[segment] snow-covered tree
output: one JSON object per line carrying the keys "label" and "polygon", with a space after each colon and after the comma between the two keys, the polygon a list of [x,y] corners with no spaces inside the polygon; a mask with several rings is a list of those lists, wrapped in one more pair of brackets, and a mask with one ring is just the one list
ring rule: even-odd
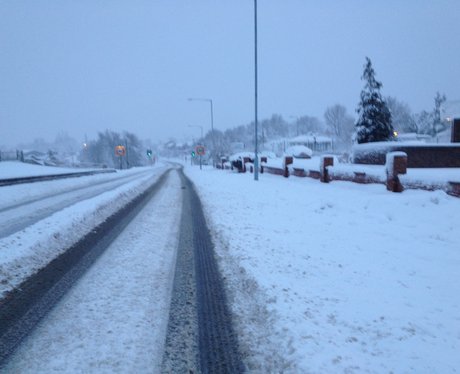
{"label": "snow-covered tree", "polygon": [[262,143],[268,139],[279,137],[287,136],[289,131],[287,122],[283,118],[280,114],[272,114],[271,118],[260,120],[260,126],[262,138]]}
{"label": "snow-covered tree", "polygon": [[407,133],[418,133],[418,127],[414,117],[408,104],[400,101],[394,97],[388,96],[386,100],[387,105],[391,113],[392,123],[395,130]]}
{"label": "snow-covered tree", "polygon": [[134,134],[126,131],[123,133],[124,141],[122,144],[126,145],[126,160],[128,167],[135,166],[140,166],[144,164],[146,156],[146,149],[144,149],[141,140]]}
{"label": "snow-covered tree", "polygon": [[442,120],[441,115],[441,108],[442,104],[446,101],[446,96],[441,94],[437,91],[434,101],[434,107],[431,112],[423,111],[416,116],[416,120],[420,133],[431,135],[433,137],[447,129],[447,124]]}
{"label": "snow-covered tree", "polygon": [[128,132],[124,132],[123,135],[111,130],[107,130],[104,132],[99,132],[97,141],[89,141],[86,146],[81,152],[81,160],[85,162],[90,162],[99,164],[103,164],[109,167],[118,167],[120,163],[120,158],[115,155],[115,147],[121,145],[126,147],[126,154],[122,160],[124,167],[141,166],[146,158],[142,144],[136,135]]}
{"label": "snow-covered tree", "polygon": [[418,133],[423,134],[429,134],[433,121],[433,115],[432,113],[425,110],[424,110],[415,115],[415,120],[417,124],[418,132]]}
{"label": "snow-covered tree", "polygon": [[442,121],[441,114],[441,108],[442,104],[446,101],[446,95],[441,95],[438,91],[434,99],[435,103],[435,106],[433,110],[433,119],[431,135],[435,136],[446,129],[446,123]]}
{"label": "snow-covered tree", "polygon": [[391,117],[391,113],[381,95],[380,90],[383,84],[375,79],[375,73],[370,59],[366,56],[366,62],[362,78],[365,82],[365,86],[360,95],[361,99],[357,111],[359,118],[355,125],[356,129],[356,142],[361,143],[387,141],[394,138],[394,132]]}
{"label": "snow-covered tree", "polygon": [[327,108],[324,114],[325,123],[328,129],[332,134],[337,142],[342,146],[347,146],[351,145],[353,130],[354,132],[354,121],[353,117],[346,112],[346,108],[341,105],[337,104]]}
{"label": "snow-covered tree", "polygon": [[323,126],[320,120],[317,117],[305,115],[298,118],[296,123],[297,129],[298,127],[298,132],[300,135],[305,134],[314,133],[318,133],[322,131],[323,130]]}

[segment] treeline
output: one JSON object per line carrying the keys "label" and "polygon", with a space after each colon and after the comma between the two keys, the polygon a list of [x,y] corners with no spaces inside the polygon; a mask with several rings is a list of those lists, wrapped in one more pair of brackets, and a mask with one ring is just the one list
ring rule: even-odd
{"label": "treeline", "polygon": [[[301,135],[311,134],[328,136],[332,138],[336,150],[348,150],[356,140],[359,115],[357,119],[348,112],[344,105],[336,104],[327,108],[322,119],[307,115],[287,119],[279,114],[273,114],[270,118],[262,119],[259,123],[258,142],[262,150],[266,147],[271,140],[282,138],[289,138]],[[391,128],[399,133],[414,133],[428,135],[435,138],[440,133],[447,129],[447,123],[442,120],[440,111],[442,103],[447,99],[443,94],[435,93],[433,110],[413,113],[408,105],[394,97],[388,96],[382,99],[385,103],[391,115]],[[214,143],[212,138],[212,132],[208,131],[202,139],[196,141],[205,144],[210,151],[215,143],[216,152],[223,155],[227,155],[233,151],[232,144],[243,144],[245,149],[252,150],[255,135],[253,122],[222,131],[214,129]]]}
{"label": "treeline", "polygon": [[[395,140],[395,133],[413,133],[427,135],[434,138],[447,129],[448,123],[441,118],[441,108],[447,97],[437,92],[434,98],[434,105],[432,110],[414,114],[407,104],[392,96],[382,97],[380,90],[383,84],[375,79],[375,73],[370,59],[366,58],[362,79],[365,84],[360,96],[360,101],[356,110],[357,118],[349,114],[343,105],[336,104],[326,109],[322,120],[308,115],[297,117],[290,117],[290,121],[277,114],[273,114],[269,119],[264,119],[259,122],[258,141],[261,151],[272,140],[308,134],[331,136],[336,150],[347,150],[356,142],[360,143],[378,141]],[[224,131],[214,130],[214,135],[210,130],[199,142],[204,143],[212,153],[215,144],[215,154],[225,155],[233,151],[232,144],[240,144],[246,149],[252,149],[255,140],[254,121],[245,125],[241,125]]]}
{"label": "treeline", "polygon": [[[99,132],[96,140],[92,140],[85,143],[80,153],[80,162],[101,165],[106,167],[119,168],[121,159],[122,167],[126,168],[145,165],[146,161],[145,150],[142,142],[135,134],[128,132],[119,133],[111,130],[107,130],[104,132]],[[115,154],[115,146],[125,146],[126,152],[125,156],[121,157]]]}

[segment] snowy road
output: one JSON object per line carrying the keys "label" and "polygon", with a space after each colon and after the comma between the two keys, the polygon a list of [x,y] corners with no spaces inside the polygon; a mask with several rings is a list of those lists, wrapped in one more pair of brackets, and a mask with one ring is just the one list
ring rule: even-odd
{"label": "snowy road", "polygon": [[[139,179],[148,177],[151,173],[150,170],[145,170],[136,171],[125,174],[110,174],[93,177],[83,177],[77,180],[73,178],[63,183],[53,181],[37,183],[31,185],[2,187],[2,194],[3,198],[0,199],[0,238],[6,237],[27,227],[53,214],[54,213],[83,200],[89,199],[128,183]],[[15,199],[11,199],[10,196],[15,196]]]}
{"label": "snowy road", "polygon": [[178,166],[170,165],[159,170],[149,187],[131,202],[97,226],[75,244],[0,300],[0,371],[11,373],[88,372],[239,372],[244,371],[223,283],[214,254],[213,246],[200,201],[193,185]]}
{"label": "snowy road", "polygon": [[171,172],[162,188],[71,290],[49,314],[15,354],[4,369],[8,373],[91,372],[109,372],[157,372],[160,365],[168,317],[169,305],[177,243],[178,224],[181,212],[181,184],[177,173]]}

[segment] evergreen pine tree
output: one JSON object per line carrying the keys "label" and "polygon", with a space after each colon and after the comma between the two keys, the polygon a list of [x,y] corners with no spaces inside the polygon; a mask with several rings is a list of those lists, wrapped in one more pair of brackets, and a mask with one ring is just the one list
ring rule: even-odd
{"label": "evergreen pine tree", "polygon": [[387,141],[393,139],[393,134],[394,130],[392,125],[391,114],[385,102],[382,98],[380,91],[382,84],[375,79],[375,73],[370,59],[366,56],[366,62],[362,78],[366,83],[364,88],[361,92],[361,100],[357,110],[359,118],[355,125],[356,129],[356,139],[358,143],[363,143],[383,141]]}

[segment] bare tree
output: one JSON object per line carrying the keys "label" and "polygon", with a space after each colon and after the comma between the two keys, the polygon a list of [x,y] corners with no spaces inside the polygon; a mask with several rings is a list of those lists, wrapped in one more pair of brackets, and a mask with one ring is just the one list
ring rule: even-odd
{"label": "bare tree", "polygon": [[423,111],[416,116],[417,123],[418,127],[420,133],[431,135],[433,137],[437,136],[440,132],[444,131],[447,127],[446,123],[442,121],[441,114],[441,108],[442,104],[446,101],[446,96],[441,94],[437,91],[434,101],[434,108],[431,112]]}
{"label": "bare tree", "polygon": [[306,115],[298,118],[296,124],[298,128],[298,133],[300,134],[317,133],[321,132],[322,128],[322,124],[318,118]]}
{"label": "bare tree", "polygon": [[337,104],[327,108],[324,114],[325,122],[327,127],[333,135],[338,143],[342,146],[348,147],[352,142],[352,137],[354,130],[354,118],[346,112],[346,108],[341,105]]}
{"label": "bare tree", "polygon": [[418,133],[418,128],[417,124],[408,104],[404,103],[393,97],[388,96],[386,100],[387,105],[391,113],[393,127],[397,131],[409,133],[413,132]]}
{"label": "bare tree", "polygon": [[433,136],[435,136],[446,129],[446,123],[442,121],[441,116],[441,108],[442,104],[446,101],[446,97],[445,94],[441,95],[438,91],[434,99],[435,103],[435,106],[433,110],[433,115],[432,132]]}
{"label": "bare tree", "polygon": [[110,130],[105,130],[105,132],[99,132],[97,140],[89,141],[81,153],[81,161],[90,162],[105,165],[109,167],[118,167],[120,164],[120,160],[119,156],[115,155],[115,146],[125,146],[126,153],[121,160],[125,167],[139,166],[144,164],[146,159],[142,143],[136,135],[125,131],[122,136],[120,133]]}

